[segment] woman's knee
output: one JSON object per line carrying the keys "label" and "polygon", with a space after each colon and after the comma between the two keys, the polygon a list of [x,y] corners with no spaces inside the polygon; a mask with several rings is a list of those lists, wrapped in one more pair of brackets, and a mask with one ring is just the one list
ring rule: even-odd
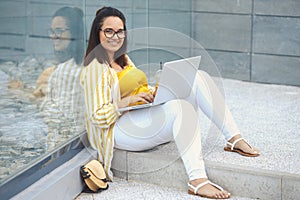
{"label": "woman's knee", "polygon": [[199,79],[206,82],[207,81],[213,78],[206,72],[202,70],[198,70],[197,77],[196,75],[197,78],[195,79]]}
{"label": "woman's knee", "polygon": [[168,115],[172,114],[176,116],[179,114],[185,113],[188,112],[195,112],[194,106],[189,102],[183,99],[175,99],[177,100],[172,100],[167,102],[164,104],[164,108],[166,112]]}

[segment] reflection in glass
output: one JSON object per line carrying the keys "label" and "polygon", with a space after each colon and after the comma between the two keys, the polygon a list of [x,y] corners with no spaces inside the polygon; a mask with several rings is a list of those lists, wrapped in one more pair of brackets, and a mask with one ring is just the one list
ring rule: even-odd
{"label": "reflection in glass", "polygon": [[46,96],[41,106],[41,109],[45,117],[45,120],[48,126],[47,145],[47,150],[52,150],[55,146],[78,133],[78,128],[81,128],[80,124],[82,120],[77,120],[81,117],[82,96],[80,90],[79,76],[82,68],[83,50],[83,14],[81,10],[77,8],[64,7],[55,12],[52,19],[49,37],[52,39],[55,54],[60,63],[56,66],[48,68],[41,74],[37,81],[38,86],[34,93],[35,96],[40,97]]}
{"label": "reflection in glass", "polygon": [[[14,174],[23,167],[48,152],[70,140],[84,130],[81,108],[83,105],[81,89],[79,83],[79,77],[82,67],[84,34],[83,21],[83,12],[78,8],[64,7],[57,10],[51,18],[51,25],[49,28],[49,37],[53,44],[55,60],[50,60],[49,58],[29,56],[17,64],[10,61],[1,63],[0,70],[0,107],[1,111],[0,120],[0,184],[9,176]],[[46,45],[41,48],[47,48]]]}

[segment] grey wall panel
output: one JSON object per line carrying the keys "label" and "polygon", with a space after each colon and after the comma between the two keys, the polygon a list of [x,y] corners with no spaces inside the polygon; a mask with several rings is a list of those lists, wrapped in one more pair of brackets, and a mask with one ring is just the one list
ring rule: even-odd
{"label": "grey wall panel", "polygon": [[[49,3],[34,2],[30,2],[29,4],[28,13],[30,17],[46,17],[44,16],[51,17],[54,13],[55,11],[62,7],[67,6],[67,5],[62,3],[62,2],[58,4],[59,3],[47,2]],[[74,5],[71,5],[71,7],[74,7]]]}
{"label": "grey wall panel", "polygon": [[1,38],[0,43],[0,47],[3,48],[8,49],[6,48],[14,49],[25,50],[25,41],[26,37],[23,35],[0,35]]}
{"label": "grey wall panel", "polygon": [[175,48],[161,49],[151,49],[149,52],[150,58],[150,62],[148,63],[154,63],[158,65],[161,61],[163,63],[174,60],[181,59],[188,57],[189,57],[189,49],[182,48],[178,48],[174,47]]}
{"label": "grey wall panel", "polygon": [[256,16],[254,22],[254,27],[253,42],[254,52],[275,54],[284,55],[291,55],[300,56],[300,18],[278,17],[272,17]]}
{"label": "grey wall panel", "polygon": [[[249,81],[250,79],[250,55],[247,53],[242,53],[224,52],[212,51],[208,51],[209,55],[211,56],[217,67],[219,71],[221,76],[224,78],[229,78]],[[212,72],[211,71],[210,66],[203,66],[203,69],[209,73],[214,73]]]}
{"label": "grey wall panel", "polygon": [[[102,0],[98,1],[92,0],[86,0],[86,6],[92,7],[95,6],[95,11],[102,7],[102,6],[106,6],[115,7],[118,9],[131,7],[133,4],[133,0],[116,0],[112,1]],[[93,14],[95,13],[94,11]],[[137,0],[139,1],[141,0]]]}
{"label": "grey wall panel", "polygon": [[[191,21],[191,16],[189,12],[179,12],[163,11],[157,10],[151,11],[150,9],[149,14],[149,26],[152,27],[160,27],[168,29],[170,29],[181,32],[187,35],[191,35],[191,29],[190,25]],[[160,37],[169,37],[164,35],[163,35]]]}
{"label": "grey wall panel", "polygon": [[241,13],[246,14],[251,13],[252,6],[252,2],[249,0],[225,0],[227,1],[221,0],[195,0],[193,1],[193,5],[192,7],[193,11],[213,12],[230,13]]}
{"label": "grey wall panel", "polygon": [[29,55],[44,55],[46,54],[53,55],[54,49],[53,50],[53,45],[52,41],[48,38],[30,37],[26,39],[26,47],[27,45],[26,51],[27,51]]}
{"label": "grey wall panel", "polygon": [[1,12],[0,18],[5,17],[9,17],[13,16],[18,17],[25,17],[27,16],[26,7],[26,0],[1,0],[0,5],[0,14]]}
{"label": "grey wall panel", "polygon": [[29,24],[28,22],[27,30],[29,35],[32,35],[45,37],[49,37],[48,34],[47,30],[49,29],[51,25],[51,21],[52,17],[48,16],[49,17],[30,17],[28,20]]}
{"label": "grey wall panel", "polygon": [[52,17],[57,10],[65,6],[76,7],[80,9],[84,12],[83,3],[78,0],[71,2],[67,0],[63,0],[65,1],[53,1],[49,2],[49,1],[45,2],[41,1],[30,1],[28,4],[28,27],[28,31],[30,35],[48,36],[47,33],[47,29],[50,28],[51,22]]}
{"label": "grey wall panel", "polygon": [[17,61],[15,62],[23,61],[26,57],[27,56],[24,51],[19,51],[12,49],[0,49],[0,53],[1,57],[0,56],[0,61]]}
{"label": "grey wall panel", "polygon": [[27,31],[27,23],[26,18],[27,14],[26,9],[26,2],[21,0],[19,1],[13,0],[11,1],[1,1],[0,4],[0,14],[1,12],[0,21],[1,26],[0,31],[0,48],[4,50],[1,55],[1,58],[5,59],[10,57],[14,58],[14,56],[7,55],[4,53],[20,54],[20,52],[24,53],[25,49],[25,42]]}
{"label": "grey wall panel", "polygon": [[136,67],[140,68],[144,68],[142,69],[146,70],[145,67],[144,67],[148,60],[148,50],[146,49],[137,49],[139,50],[129,51],[128,54],[129,56],[132,61],[136,66]]}
{"label": "grey wall panel", "polygon": [[82,0],[50,0],[52,1],[46,0],[26,0],[27,2],[32,3],[47,5],[56,4],[67,6],[82,5],[82,6],[84,5],[84,1]]}
{"label": "grey wall panel", "polygon": [[191,7],[191,1],[172,1],[154,0],[150,0],[149,3],[149,9],[152,10],[152,9],[157,10],[181,11],[189,11]]}
{"label": "grey wall panel", "polygon": [[148,27],[149,22],[148,17],[149,19],[149,15],[148,10],[142,9],[135,9],[134,11],[126,13],[127,20],[128,26],[127,28],[130,29],[140,28],[144,28]]}
{"label": "grey wall panel", "polygon": [[288,84],[295,85],[299,85],[300,75],[300,58],[296,57],[273,56],[267,55],[254,55],[253,58],[253,64],[252,68],[253,72],[252,73],[253,81],[272,83]]}
{"label": "grey wall panel", "polygon": [[213,14],[199,13],[195,13],[193,19],[194,39],[202,43],[205,48],[211,49],[222,50],[235,51],[248,52],[250,51],[251,35],[251,17],[243,15],[235,15]]}
{"label": "grey wall panel", "polygon": [[22,17],[0,17],[0,25],[1,23],[0,30],[0,35],[1,33],[10,34],[19,34],[24,35],[26,34],[27,26],[27,22],[26,18]]}
{"label": "grey wall panel", "polygon": [[300,1],[298,0],[255,0],[254,6],[254,10],[255,14],[270,15],[290,16],[296,16],[300,17]]}

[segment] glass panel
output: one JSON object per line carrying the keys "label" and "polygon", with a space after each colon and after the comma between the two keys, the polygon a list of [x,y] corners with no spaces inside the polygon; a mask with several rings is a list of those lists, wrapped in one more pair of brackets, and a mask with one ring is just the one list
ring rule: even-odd
{"label": "glass panel", "polygon": [[[21,171],[33,165],[40,159],[57,150],[84,131],[84,124],[82,108],[84,104],[79,80],[84,50],[84,42],[83,5],[81,0],[73,1],[70,7],[65,7],[69,1],[48,1],[11,0],[0,2],[0,18],[1,22],[0,35],[1,39],[0,46],[0,85],[1,89],[0,106],[1,110],[0,121],[0,184]],[[77,144],[71,144],[51,158],[54,158],[62,154],[68,149],[74,148]]]}
{"label": "glass panel", "polygon": [[[154,74],[161,66],[161,62],[192,55],[190,38],[192,34],[191,21],[191,1],[177,1],[171,2],[167,1],[123,0],[110,1],[102,0],[98,1],[90,0],[55,0],[51,1],[45,0],[1,0],[0,5],[0,18],[1,22],[0,33],[1,40],[0,45],[0,100],[1,112],[0,131],[0,186],[9,179],[23,172],[48,157],[55,158],[76,145],[72,142],[85,128],[82,109],[84,105],[79,79],[80,71],[82,67],[82,59],[90,32],[91,25],[97,10],[103,6],[109,6],[116,7],[126,15],[129,36],[128,53],[130,57],[136,65],[147,73],[150,83],[154,83]],[[183,37],[187,42],[179,42]],[[67,6],[72,8],[63,8]]]}

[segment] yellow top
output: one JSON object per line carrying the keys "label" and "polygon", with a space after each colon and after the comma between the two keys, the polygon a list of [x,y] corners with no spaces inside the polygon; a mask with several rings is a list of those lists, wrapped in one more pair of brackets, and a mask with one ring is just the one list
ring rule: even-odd
{"label": "yellow top", "polygon": [[[121,97],[122,98],[135,95],[139,93],[144,92],[151,93],[148,86],[148,81],[146,76],[144,72],[136,68],[136,67],[132,65],[128,65],[125,69],[120,72],[117,73],[117,77],[118,75],[120,89]],[[138,102],[134,103],[129,105],[130,106],[139,104],[143,104],[145,102]]]}

